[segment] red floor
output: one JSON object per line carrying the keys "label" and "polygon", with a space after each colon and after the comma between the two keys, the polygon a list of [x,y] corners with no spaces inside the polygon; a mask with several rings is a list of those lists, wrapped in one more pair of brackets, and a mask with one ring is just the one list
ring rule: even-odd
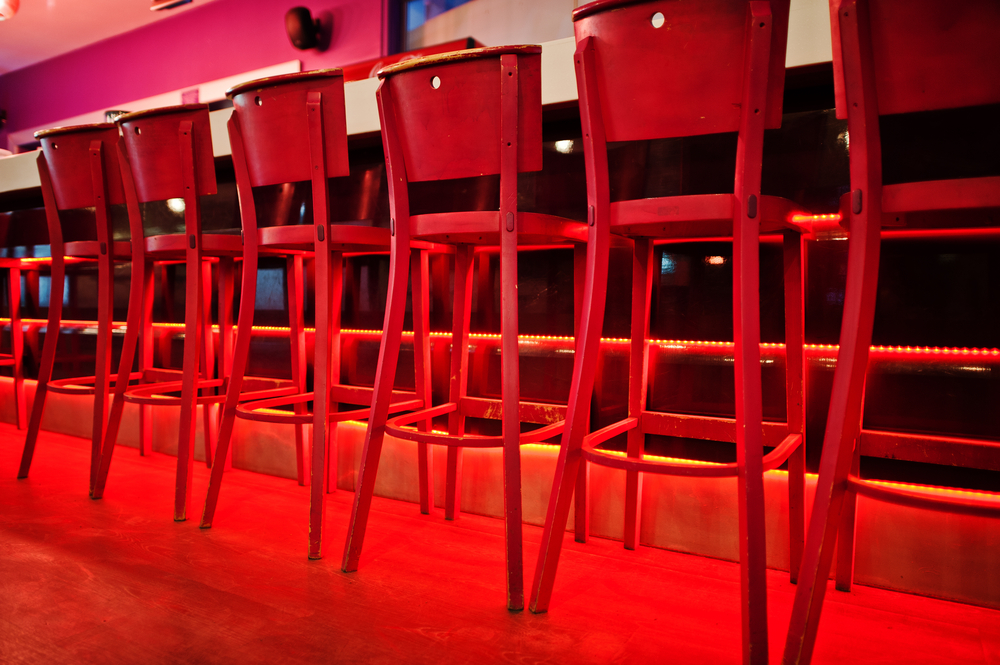
{"label": "red floor", "polygon": [[[347,576],[338,570],[351,496],[341,490],[328,498],[327,559],[306,560],[307,492],[293,482],[238,470],[229,473],[213,530],[200,530],[194,521],[175,523],[170,518],[175,459],[162,455],[140,459],[134,449],[118,448],[103,501],[86,498],[87,441],[48,433],[40,441],[30,480],[14,480],[24,433],[0,423],[0,663],[68,663],[521,662],[598,663],[621,662],[735,663],[739,661],[738,567],[730,563],[647,548],[628,553],[616,542],[594,539],[587,545],[566,543],[551,611],[545,615],[506,612],[502,587],[502,522],[470,515],[446,524],[441,513],[421,517],[413,504],[376,499],[360,570]],[[852,593],[829,592],[814,663],[1000,663],[1000,612],[858,586]],[[794,589],[783,572],[769,574],[772,663],[779,659]],[[526,566],[533,569],[541,529],[525,526]],[[195,496],[203,495],[208,472],[197,466]]]}

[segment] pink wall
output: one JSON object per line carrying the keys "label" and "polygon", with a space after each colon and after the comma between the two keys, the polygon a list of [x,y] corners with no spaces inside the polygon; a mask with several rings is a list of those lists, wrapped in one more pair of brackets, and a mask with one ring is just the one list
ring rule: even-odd
{"label": "pink wall", "polygon": [[[100,109],[114,108],[117,104],[296,59],[301,60],[303,70],[343,65],[381,56],[383,2],[379,0],[324,0],[308,5],[309,0],[218,0],[181,14],[0,77],[0,108],[7,109],[7,132],[27,128]],[[309,7],[314,16],[327,11],[332,14],[334,28],[330,47],[325,52],[297,50],[291,45],[284,31],[284,13],[298,3]],[[0,146],[6,146],[5,132],[0,133]]]}

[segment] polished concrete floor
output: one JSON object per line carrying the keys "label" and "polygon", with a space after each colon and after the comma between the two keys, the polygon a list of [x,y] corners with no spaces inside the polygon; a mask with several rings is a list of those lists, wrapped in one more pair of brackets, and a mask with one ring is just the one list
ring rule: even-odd
{"label": "polished concrete floor", "polygon": [[[567,541],[550,612],[540,615],[506,612],[503,588],[503,524],[497,519],[466,515],[449,524],[440,512],[422,517],[414,504],[376,498],[359,572],[345,575],[338,569],[352,495],[340,490],[327,503],[327,559],[306,560],[307,490],[290,481],[238,470],[228,472],[214,528],[201,531],[195,521],[173,523],[171,505],[175,458],[161,455],[141,459],[133,448],[118,448],[103,501],[87,499],[88,441],[56,434],[42,436],[29,480],[14,480],[24,433],[0,423],[0,663],[431,663],[454,662],[661,663],[738,663],[740,658],[738,569],[736,564],[649,548],[627,553],[620,543],[594,538],[586,546]],[[857,586],[851,593],[828,592],[814,663],[1000,663],[1000,611]],[[779,660],[794,589],[783,572],[768,573],[772,663]],[[541,530],[525,526],[527,581],[533,568]],[[195,475],[196,516],[206,487],[208,471],[200,464]]]}

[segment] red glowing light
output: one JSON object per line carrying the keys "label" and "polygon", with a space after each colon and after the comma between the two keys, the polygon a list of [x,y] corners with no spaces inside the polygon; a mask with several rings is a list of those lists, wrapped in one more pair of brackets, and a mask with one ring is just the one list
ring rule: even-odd
{"label": "red glowing light", "polygon": [[799,224],[804,224],[820,222],[840,222],[842,218],[841,213],[833,213],[831,214],[821,214],[817,215],[799,214],[793,214],[791,217],[791,222]]}

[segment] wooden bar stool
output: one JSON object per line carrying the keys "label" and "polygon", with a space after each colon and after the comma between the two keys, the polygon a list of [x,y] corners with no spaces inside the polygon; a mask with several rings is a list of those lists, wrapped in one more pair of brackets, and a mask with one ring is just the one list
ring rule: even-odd
{"label": "wooden bar stool", "polygon": [[[589,244],[583,311],[567,417],[532,590],[531,610],[539,613],[548,609],[572,496],[576,491],[578,540],[585,540],[587,461],[626,471],[624,542],[630,550],[638,544],[643,473],[737,478],[744,662],[767,663],[767,638],[763,472],[789,460],[791,575],[795,580],[804,528],[804,448],[802,228],[792,222],[793,203],[760,193],[763,130],[780,126],[788,10],[788,1],[721,0],[717,2],[601,0],[574,10],[576,42],[575,62],[583,125],[589,208],[595,237]],[[733,270],[736,419],[653,411],[646,396],[652,343],[649,337],[654,241],[732,238]],[[693,194],[681,183],[678,196],[612,201],[609,183],[608,145],[615,142],[678,138],[738,131],[733,193]],[[632,238],[632,297],[628,411],[625,419],[591,433],[589,415],[607,293],[610,234]],[[763,422],[759,319],[759,235],[784,235],[787,424]],[[647,434],[736,443],[737,462],[725,465],[645,457]],[[622,433],[627,437],[626,454],[614,454],[597,446]],[[765,457],[764,446],[775,447]]]}
{"label": "wooden bar stool", "polygon": [[[344,253],[389,252],[390,230],[369,225],[331,222],[329,179],[349,174],[343,76],[339,68],[286,75],[244,83],[228,90],[234,110],[228,124],[243,224],[243,282],[234,356],[212,476],[201,527],[212,525],[236,416],[253,421],[295,424],[300,484],[305,484],[302,425],[312,423],[311,472],[310,555],[320,549],[328,465],[336,469],[336,440],[330,436],[330,423],[368,417],[373,388],[341,383],[340,324]],[[261,248],[288,256],[290,281],[289,299],[294,393],[239,404],[245,371],[252,332],[258,254]],[[259,226],[253,188],[304,181],[311,184],[312,224]],[[314,391],[306,392],[305,345],[302,317],[302,262],[304,253],[315,260],[315,304],[316,318]],[[418,379],[418,393],[393,391],[392,412],[423,406],[421,383]],[[328,480],[331,491],[336,486],[336,473]],[[338,411],[340,404],[364,406]],[[415,317],[426,316],[426,312],[414,307]],[[304,408],[312,401],[312,414]]]}
{"label": "wooden bar stool", "polygon": [[[130,242],[113,240],[108,206],[124,203],[124,196],[119,168],[117,147],[119,132],[115,124],[95,124],[46,130],[34,134],[41,142],[42,150],[37,160],[51,248],[51,282],[47,328],[39,370],[38,381],[18,477],[27,478],[32,460],[48,392],[94,396],[91,444],[90,492],[94,491],[102,440],[107,420],[110,378],[114,261],[130,259]],[[52,379],[61,325],[67,257],[97,262],[97,338],[94,376]],[[96,232],[86,233],[97,239],[64,242],[60,211],[94,207]]]}
{"label": "wooden bar stool", "polygon": [[[850,238],[842,328],[815,499],[784,654],[784,663],[808,663],[811,659],[836,543],[838,552],[837,586],[849,590],[853,574],[855,497],[858,493],[872,499],[921,509],[1000,518],[1000,501],[992,497],[954,496],[860,479],[857,466],[866,374],[875,313],[882,224],[911,225],[926,229],[941,224],[953,228],[955,215],[971,216],[979,210],[993,215],[1000,206],[1000,175],[884,184],[880,120],[887,115],[1000,104],[1000,5],[992,0],[962,0],[948,4],[928,0],[830,0],[838,118],[847,118],[850,137],[851,191],[841,199],[841,208],[849,227]],[[957,237],[964,229],[953,229]]]}
{"label": "wooden bar stool", "polygon": [[[103,494],[125,401],[147,406],[171,406],[180,408],[177,475],[174,520],[185,520],[192,490],[190,479],[194,458],[196,404],[205,407],[225,400],[216,390],[225,387],[225,377],[231,366],[231,303],[233,294],[234,258],[243,254],[239,233],[202,233],[199,197],[216,193],[215,170],[207,105],[195,104],[129,113],[117,119],[124,138],[118,149],[132,238],[143,238],[143,243],[132,243],[132,273],[127,328],[110,416],[93,496],[99,499]],[[183,359],[183,370],[153,368],[150,356],[140,356],[139,375],[131,375],[137,341],[152,340],[152,265],[152,261],[183,261],[186,270]],[[183,201],[183,233],[145,235],[141,204],[172,199]],[[212,262],[219,265],[219,378],[214,378],[214,347],[210,308]],[[205,424],[206,464],[211,464],[211,440],[215,423],[206,407],[204,414]],[[139,380],[139,384],[127,388],[126,376]],[[270,381],[271,388],[281,388],[282,382]]]}
{"label": "wooden bar stool", "polygon": [[[518,210],[517,174],[541,169],[540,48],[533,45],[477,49],[409,61],[383,69],[377,94],[389,177],[392,235],[388,304],[375,381],[375,393],[342,566],[344,571],[356,571],[365,534],[383,439],[387,432],[401,439],[448,446],[445,510],[447,519],[457,515],[461,447],[502,447],[506,530],[507,606],[514,611],[523,608],[519,445],[553,437],[561,431],[565,406],[527,402],[519,400],[517,284],[517,247],[577,243],[587,239],[587,226],[557,217]],[[455,245],[454,300],[451,345],[449,401],[386,421],[400,340],[407,280],[406,263],[410,248],[416,239]],[[468,356],[474,246],[500,245],[502,394],[500,399],[468,395]],[[499,206],[495,210],[410,215],[408,183],[462,178],[499,173]],[[502,435],[494,436],[466,432],[466,418],[501,420]],[[429,420],[447,415],[447,434],[429,429]],[[521,433],[522,421],[541,426]]]}

